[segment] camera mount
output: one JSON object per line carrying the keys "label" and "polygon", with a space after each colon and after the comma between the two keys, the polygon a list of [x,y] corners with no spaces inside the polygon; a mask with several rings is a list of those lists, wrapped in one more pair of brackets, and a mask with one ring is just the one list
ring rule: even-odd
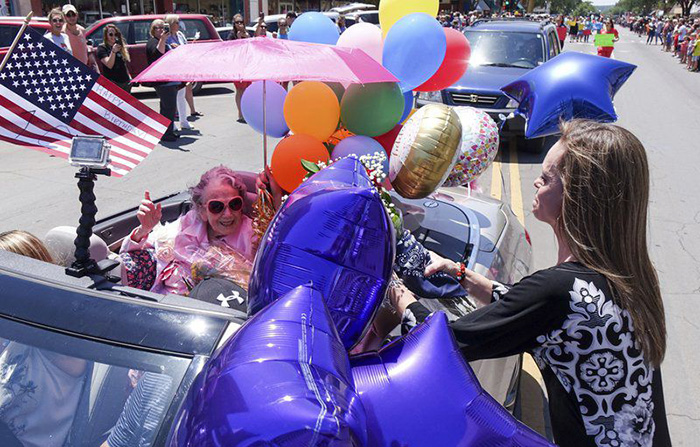
{"label": "camera mount", "polygon": [[70,267],[66,268],[66,273],[71,276],[82,277],[93,274],[105,275],[120,264],[116,261],[108,259],[97,262],[90,257],[89,247],[93,227],[96,222],[95,217],[98,210],[95,203],[94,184],[97,179],[97,175],[111,176],[111,171],[107,166],[109,162],[109,145],[101,138],[97,139],[93,137],[74,137],[71,148],[71,164],[80,166],[80,171],[74,175],[78,180],[78,187],[80,191],[79,199],[81,204],[81,215],[74,244],[76,248],[75,253],[75,260]]}

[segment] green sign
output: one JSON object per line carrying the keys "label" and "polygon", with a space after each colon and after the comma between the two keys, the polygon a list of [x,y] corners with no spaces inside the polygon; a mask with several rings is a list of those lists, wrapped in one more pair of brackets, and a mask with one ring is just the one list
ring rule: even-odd
{"label": "green sign", "polygon": [[598,47],[610,47],[614,46],[613,40],[614,40],[615,35],[613,34],[596,34],[594,44]]}

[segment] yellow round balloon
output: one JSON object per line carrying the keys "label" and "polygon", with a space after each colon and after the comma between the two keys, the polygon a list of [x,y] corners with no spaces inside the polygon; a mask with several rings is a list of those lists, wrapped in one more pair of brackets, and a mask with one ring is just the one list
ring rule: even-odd
{"label": "yellow round balloon", "polygon": [[390,171],[389,178],[394,189],[403,197],[411,199],[418,199],[426,197],[437,189],[445,180],[451,171],[459,155],[459,149],[461,140],[462,128],[459,116],[449,107],[442,104],[430,104],[419,109],[406,123],[401,130],[393,146],[390,161]]}
{"label": "yellow round balloon", "polygon": [[340,106],[336,95],[331,88],[322,82],[312,81],[305,81],[296,85],[289,91],[284,102],[283,111],[286,123],[294,134],[303,134],[311,136],[320,141],[325,141],[336,131],[340,117]]}
{"label": "yellow round balloon", "polygon": [[395,23],[406,15],[419,12],[428,14],[432,17],[436,17],[439,9],[439,0],[381,0],[379,7],[379,18],[383,36],[385,38],[389,30]]}

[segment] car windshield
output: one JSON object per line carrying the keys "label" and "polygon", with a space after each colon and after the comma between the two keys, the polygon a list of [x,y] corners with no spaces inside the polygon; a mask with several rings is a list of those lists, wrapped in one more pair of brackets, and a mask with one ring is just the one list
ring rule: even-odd
{"label": "car windshield", "polygon": [[371,23],[377,25],[379,25],[379,15],[377,11],[377,13],[373,12],[374,13],[368,13],[359,15],[358,17],[359,17],[361,22]]}
{"label": "car windshield", "polygon": [[0,446],[40,445],[45,446],[96,447],[108,441],[110,447],[125,445],[151,446],[189,364],[189,359],[115,346],[63,334],[21,323],[0,318]]}
{"label": "car windshield", "polygon": [[470,66],[487,66],[510,67],[529,69],[536,67],[544,62],[544,54],[542,36],[537,33],[492,31],[479,31],[467,30],[463,33],[468,38],[471,48]]}

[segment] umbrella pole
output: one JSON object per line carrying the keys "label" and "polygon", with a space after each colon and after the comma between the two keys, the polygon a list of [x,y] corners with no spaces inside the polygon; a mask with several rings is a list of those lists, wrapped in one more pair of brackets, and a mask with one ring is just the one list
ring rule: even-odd
{"label": "umbrella pole", "polygon": [[263,169],[267,168],[267,162],[268,158],[267,153],[267,144],[266,121],[266,82],[267,81],[263,80],[263,116],[262,114],[263,122],[263,152],[264,158]]}

